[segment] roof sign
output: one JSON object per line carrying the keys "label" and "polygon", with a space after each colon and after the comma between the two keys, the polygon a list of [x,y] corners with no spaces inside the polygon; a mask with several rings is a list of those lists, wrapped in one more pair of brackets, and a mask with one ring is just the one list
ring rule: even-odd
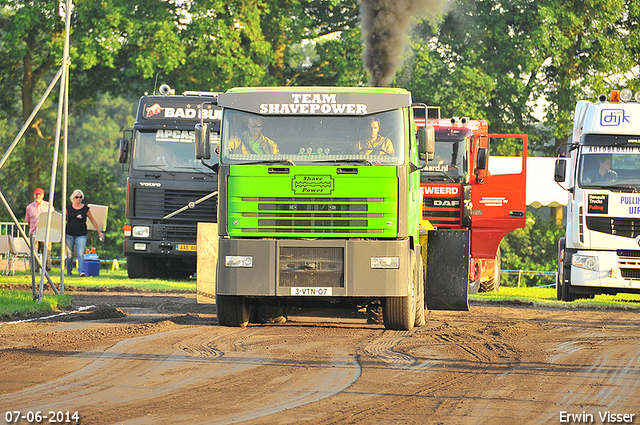
{"label": "roof sign", "polygon": [[409,93],[323,92],[263,92],[224,93],[219,95],[219,105],[228,108],[265,115],[367,115],[410,106],[411,98]]}

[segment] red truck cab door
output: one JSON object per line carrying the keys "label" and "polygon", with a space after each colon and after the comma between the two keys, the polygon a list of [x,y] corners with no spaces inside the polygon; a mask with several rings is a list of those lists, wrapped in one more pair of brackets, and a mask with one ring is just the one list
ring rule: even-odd
{"label": "red truck cab door", "polygon": [[490,168],[490,155],[488,159],[487,169],[477,170],[478,162],[474,164],[474,173],[471,177],[472,191],[471,198],[472,202],[471,219],[471,257],[475,259],[491,259],[495,258],[498,247],[504,236],[515,229],[524,227],[526,222],[526,163],[528,144],[528,136],[524,134],[491,134],[476,137],[474,141],[474,151],[476,155],[480,148],[486,148],[493,156],[497,156],[490,144],[500,145],[508,142],[508,148],[501,150],[515,153],[509,155],[509,166],[502,169]]}

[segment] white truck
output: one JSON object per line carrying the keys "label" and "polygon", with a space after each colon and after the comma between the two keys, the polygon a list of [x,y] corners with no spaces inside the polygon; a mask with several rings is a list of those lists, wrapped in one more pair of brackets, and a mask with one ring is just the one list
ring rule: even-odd
{"label": "white truck", "polygon": [[640,92],[633,93],[627,89],[612,91],[611,96],[600,95],[597,103],[578,101],[575,109],[573,135],[570,142],[558,148],[558,158],[556,162],[555,180],[560,183],[564,182],[568,193],[566,236],[560,239],[558,245],[558,261],[557,298],[564,301],[572,301],[579,298],[593,298],[596,294],[640,293]]}

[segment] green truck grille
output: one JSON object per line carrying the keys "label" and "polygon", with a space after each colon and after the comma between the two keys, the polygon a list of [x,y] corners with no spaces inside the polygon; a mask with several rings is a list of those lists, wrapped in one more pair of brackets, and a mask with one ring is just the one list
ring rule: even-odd
{"label": "green truck grille", "polygon": [[358,198],[354,199],[338,198],[269,198],[242,198],[242,205],[248,205],[252,203],[259,212],[242,212],[242,218],[255,218],[256,227],[242,227],[242,232],[246,234],[266,232],[270,233],[287,234],[297,233],[308,234],[316,233],[321,234],[380,234],[384,233],[384,228],[371,228],[372,219],[384,219],[384,214],[379,212],[368,212],[370,208],[375,209],[375,203],[384,204],[384,198]]}
{"label": "green truck grille", "polygon": [[[226,229],[230,237],[274,237],[301,238],[328,237],[332,238],[352,237],[396,238],[398,230],[398,180],[395,167],[360,167],[308,166],[282,167],[290,172],[273,174],[272,167],[261,165],[231,165],[229,176],[224,178],[229,189],[224,195],[226,202]],[[344,173],[345,168],[351,172]]]}

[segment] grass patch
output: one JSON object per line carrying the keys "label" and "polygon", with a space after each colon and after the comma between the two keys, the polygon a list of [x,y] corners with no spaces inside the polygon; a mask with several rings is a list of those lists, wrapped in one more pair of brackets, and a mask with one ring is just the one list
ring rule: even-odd
{"label": "grass patch", "polygon": [[0,320],[6,320],[37,315],[49,314],[62,311],[69,308],[72,304],[72,297],[66,294],[62,295],[54,295],[44,294],[41,302],[33,300],[31,291],[12,290],[0,288]]}
{"label": "grass patch", "polygon": [[[109,269],[101,268],[99,276],[85,277],[78,277],[77,275],[64,277],[65,289],[78,290],[115,291],[119,290],[128,291],[145,291],[172,292],[177,291],[194,292],[196,289],[196,279],[186,280],[141,279],[128,279],[126,268],[113,271]],[[14,275],[6,276],[0,276],[0,287],[11,288],[19,287],[22,289],[26,285],[31,286],[32,280],[31,275],[20,272]],[[60,289],[60,268],[54,268],[50,274],[53,281],[57,288]],[[40,280],[40,276],[36,275],[36,285],[39,285]],[[45,279],[45,288],[49,292],[48,284]]]}
{"label": "grass patch", "polygon": [[640,294],[628,294],[620,293],[614,296],[610,295],[597,295],[592,299],[581,299],[571,302],[565,302],[557,300],[555,287],[507,287],[501,286],[498,292],[475,294],[470,294],[468,299],[476,301],[500,302],[517,300],[526,303],[532,302],[534,306],[560,308],[611,308],[633,310],[633,309],[640,310]]}
{"label": "grass patch", "polygon": [[[32,301],[32,279],[31,274],[17,271],[15,275],[0,276],[0,320],[4,321],[17,318],[32,317],[68,309],[72,304],[73,298],[65,292],[63,295],[55,295],[45,278],[43,302]],[[157,292],[196,292],[196,279],[186,280],[132,279],[128,278],[126,269],[118,269],[114,271],[107,269],[101,269],[99,276],[86,277],[70,276],[64,276],[65,291],[114,291]],[[54,268],[50,275],[57,289],[60,290],[60,268]],[[39,273],[36,277],[36,293],[39,289],[40,278]]]}

